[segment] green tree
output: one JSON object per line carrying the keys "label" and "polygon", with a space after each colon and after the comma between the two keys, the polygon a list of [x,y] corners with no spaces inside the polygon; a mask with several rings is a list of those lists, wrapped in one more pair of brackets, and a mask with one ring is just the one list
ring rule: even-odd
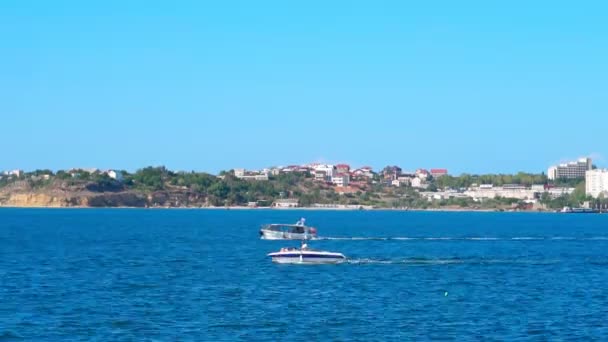
{"label": "green tree", "polygon": [[71,179],[72,177],[72,175],[68,173],[63,170],[59,170],[56,174],[56,178],[60,179],[61,180]]}
{"label": "green tree", "polygon": [[575,189],[570,196],[569,204],[573,207],[577,207],[581,205],[584,201],[588,200],[588,198],[585,191],[585,183],[581,183],[577,185]]}
{"label": "green tree", "polygon": [[170,176],[169,173],[163,165],[159,167],[148,167],[138,170],[132,177],[133,181],[136,186],[141,188],[155,190],[159,190],[164,189],[165,180],[169,180]]}
{"label": "green tree", "polygon": [[210,186],[208,190],[209,195],[213,196],[216,198],[224,200],[228,195],[230,192],[230,188],[223,182],[217,182]]}
{"label": "green tree", "polygon": [[544,192],[541,194],[540,201],[541,203],[545,205],[549,205],[551,201],[551,197],[549,193],[548,192]]}

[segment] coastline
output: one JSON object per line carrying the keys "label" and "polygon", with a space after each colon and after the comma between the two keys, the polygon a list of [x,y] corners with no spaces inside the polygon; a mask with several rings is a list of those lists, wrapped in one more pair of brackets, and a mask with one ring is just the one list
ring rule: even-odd
{"label": "coastline", "polygon": [[9,209],[102,209],[138,209],[161,210],[226,210],[247,211],[251,210],[266,211],[355,211],[385,211],[408,212],[458,212],[465,213],[469,212],[500,213],[557,213],[556,211],[546,210],[510,210],[488,209],[458,208],[363,208],[324,207],[291,207],[287,208],[265,207],[230,206],[216,207],[194,207],[196,206],[164,207],[159,206],[153,207],[110,206],[102,207],[80,206],[16,206],[0,205],[0,210],[4,208]]}

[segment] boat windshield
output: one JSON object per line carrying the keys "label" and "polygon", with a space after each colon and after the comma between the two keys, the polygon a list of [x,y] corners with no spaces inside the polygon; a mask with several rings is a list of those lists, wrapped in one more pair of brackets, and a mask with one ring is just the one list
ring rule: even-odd
{"label": "boat windshield", "polygon": [[263,228],[272,231],[286,232],[302,234],[307,233],[309,229],[305,226],[287,225],[281,225],[274,224],[266,226]]}
{"label": "boat windshield", "polygon": [[284,231],[286,230],[283,226],[279,225],[271,224],[273,225],[268,225],[263,228],[272,231]]}

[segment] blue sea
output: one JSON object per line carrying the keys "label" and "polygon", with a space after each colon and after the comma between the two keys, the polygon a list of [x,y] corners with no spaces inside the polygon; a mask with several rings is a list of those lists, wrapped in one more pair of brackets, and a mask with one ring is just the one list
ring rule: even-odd
{"label": "blue sea", "polygon": [[[0,341],[22,340],[41,341],[257,341],[404,341],[408,340],[487,341],[608,340],[608,215],[513,213],[359,211],[89,209],[0,209]],[[265,254],[289,246],[298,246],[297,241],[267,241],[258,239],[260,225],[274,222],[293,223],[304,216],[324,239],[310,243],[311,247],[344,253],[350,260],[342,265],[276,265]]]}

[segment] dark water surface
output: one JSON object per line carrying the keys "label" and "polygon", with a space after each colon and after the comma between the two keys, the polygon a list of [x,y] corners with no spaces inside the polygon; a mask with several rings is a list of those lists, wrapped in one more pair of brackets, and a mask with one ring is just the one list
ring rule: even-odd
{"label": "dark water surface", "polygon": [[[608,215],[562,215],[558,214],[298,211],[75,209],[0,209],[0,340],[158,340],[195,340],[212,341],[235,340],[363,341],[412,340],[608,340]],[[328,239],[311,243],[312,247],[341,252],[351,259],[343,265],[304,266],[272,264],[265,254],[296,242],[258,240],[259,225],[272,222],[294,222],[303,216]]]}

